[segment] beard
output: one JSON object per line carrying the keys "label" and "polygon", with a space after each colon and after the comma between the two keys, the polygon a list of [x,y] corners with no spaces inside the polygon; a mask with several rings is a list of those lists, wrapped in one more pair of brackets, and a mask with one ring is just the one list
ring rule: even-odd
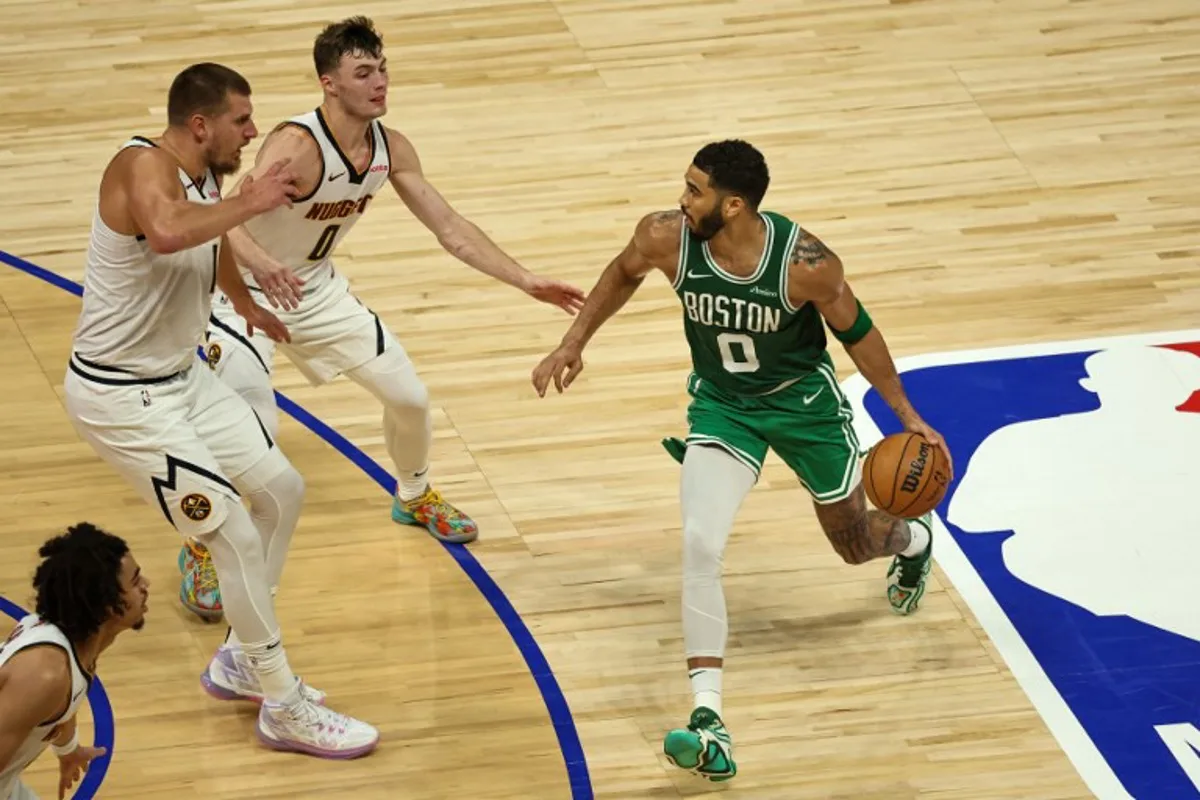
{"label": "beard", "polygon": [[240,166],[241,156],[240,150],[225,156],[220,156],[216,153],[210,153],[208,159],[209,167],[215,176],[219,177],[231,175],[237,172]]}
{"label": "beard", "polygon": [[725,221],[722,215],[720,205],[713,208],[708,214],[696,221],[695,228],[692,232],[694,236],[702,241],[707,241],[714,237],[725,225]]}

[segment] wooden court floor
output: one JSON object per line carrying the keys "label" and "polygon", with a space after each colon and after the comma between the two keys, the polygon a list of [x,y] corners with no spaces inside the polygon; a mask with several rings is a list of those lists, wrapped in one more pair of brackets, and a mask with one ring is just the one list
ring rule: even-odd
{"label": "wooden court floor", "polygon": [[[83,518],[126,536],[154,584],[147,629],[122,637],[99,671],[115,716],[116,746],[99,798],[664,798],[715,793],[738,798],[1086,798],[1090,793],[940,569],[921,614],[894,618],[883,601],[884,562],[848,568],[830,551],[794,478],[774,459],[741,513],[726,559],[731,628],[724,701],[741,774],[719,790],[667,767],[659,752],[663,732],[684,722],[690,705],[679,622],[678,470],[657,442],[684,429],[686,354],[676,299],[654,277],[592,343],[586,371],[568,395],[537,399],[527,376],[566,328],[567,318],[455,263],[392,197],[381,197],[337,255],[357,290],[410,350],[436,404],[435,482],[481,523],[481,540],[457,558],[426,536],[389,522],[387,493],[341,452],[289,417],[279,439],[310,487],[278,604],[293,665],[342,709],[378,724],[385,739],[371,758],[344,764],[274,754],[255,744],[252,712],[208,700],[196,679],[224,631],[191,618],[177,603],[176,534],[72,433],[61,404],[61,384],[79,301],[62,288],[0,266],[0,596],[26,606],[37,543]],[[834,0],[488,0],[342,4],[261,0],[46,0],[35,5],[0,0],[0,250],[79,281],[98,177],[124,138],[161,130],[168,82],[188,62],[216,59],[250,78],[261,129],[320,102],[308,53],[322,24],[355,13],[372,14],[384,33],[393,77],[388,122],[411,136],[435,185],[528,268],[590,286],[645,211],[674,207],[691,154],[712,138],[745,137],[764,150],[774,176],[766,207],[792,215],[837,249],[896,355],[1196,326],[1200,150],[1200,12],[1185,0],[930,0],[899,3]],[[282,357],[275,387],[385,467],[377,405],[348,381],[313,391]],[[45,756],[28,778],[45,797],[54,797],[54,759]],[[577,737],[586,761],[565,759]],[[850,359],[834,348],[842,377]]]}

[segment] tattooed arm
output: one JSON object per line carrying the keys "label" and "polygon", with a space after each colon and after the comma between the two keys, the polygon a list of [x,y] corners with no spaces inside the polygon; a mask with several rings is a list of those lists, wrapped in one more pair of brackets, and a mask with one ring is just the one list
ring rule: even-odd
{"label": "tattooed arm", "polygon": [[[941,444],[942,437],[925,423],[909,401],[882,333],[866,315],[846,278],[842,262],[819,238],[801,229],[790,258],[788,281],[788,298],[794,307],[800,308],[805,302],[812,302],[835,334],[851,334],[852,343],[844,343],[845,350],[860,372],[879,393],[907,430],[919,433],[935,445]],[[949,448],[942,447],[951,471]]]}

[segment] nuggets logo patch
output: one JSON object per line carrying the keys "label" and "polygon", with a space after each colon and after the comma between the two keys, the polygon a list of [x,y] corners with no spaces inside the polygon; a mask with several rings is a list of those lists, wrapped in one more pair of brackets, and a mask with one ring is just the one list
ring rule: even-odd
{"label": "nuggets logo patch", "polygon": [[197,493],[193,493],[185,496],[180,503],[180,507],[185,516],[189,519],[196,522],[200,522],[208,518],[211,513],[212,508],[210,500],[206,496]]}
{"label": "nuggets logo patch", "polygon": [[213,343],[208,346],[206,353],[206,358],[207,362],[211,368],[215,368],[219,362],[222,356],[222,350],[220,344],[216,343]]}

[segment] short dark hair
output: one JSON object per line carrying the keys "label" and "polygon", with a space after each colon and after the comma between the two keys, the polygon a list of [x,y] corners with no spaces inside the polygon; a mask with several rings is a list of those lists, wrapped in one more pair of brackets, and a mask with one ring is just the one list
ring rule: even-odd
{"label": "short dark hair", "polygon": [[752,209],[757,210],[769,186],[769,172],[763,155],[754,147],[745,141],[734,139],[707,144],[696,153],[692,164],[708,176],[710,184],[720,192],[737,194],[745,199]]}
{"label": "short dark hair", "polygon": [[248,81],[238,72],[219,64],[207,62],[192,65],[180,72],[172,82],[168,97],[168,123],[173,126],[185,125],[189,117],[197,113],[212,117],[220,114],[227,108],[229,93],[250,97],[251,91]]}
{"label": "short dark hair", "polygon": [[36,596],[36,613],[43,619],[58,627],[73,642],[81,642],[94,635],[111,616],[125,614],[127,607],[122,597],[121,576],[121,560],[130,551],[125,541],[86,522],[81,522],[45,542],[38,551],[43,560],[37,568],[33,580]]}
{"label": "short dark hair", "polygon": [[376,30],[372,20],[364,16],[355,16],[329,25],[319,33],[315,41],[313,51],[314,64],[318,76],[328,74],[337,68],[343,56],[359,54],[377,58],[382,58],[383,41],[381,36]]}

